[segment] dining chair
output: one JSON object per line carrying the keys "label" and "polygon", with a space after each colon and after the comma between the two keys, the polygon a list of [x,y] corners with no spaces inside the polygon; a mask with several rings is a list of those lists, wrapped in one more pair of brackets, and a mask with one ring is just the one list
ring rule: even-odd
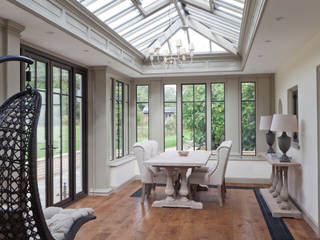
{"label": "dining chair", "polygon": [[216,153],[217,157],[217,161],[209,161],[207,165],[204,167],[193,169],[192,172],[188,178],[188,182],[190,197],[194,193],[196,188],[199,184],[206,185],[213,185],[217,186],[219,197],[219,205],[222,206],[225,198],[226,189],[225,186],[225,174],[227,166],[232,145],[232,141],[223,141],[217,149]]}
{"label": "dining chair", "polygon": [[[143,163],[159,154],[158,147],[158,143],[153,140],[144,140],[146,141],[139,142],[134,144],[133,148],[139,168],[141,176],[142,188],[142,194],[141,203],[143,203],[145,198],[146,192],[148,198],[151,192],[151,189],[155,190],[157,184],[166,184],[167,180],[167,173],[164,168],[148,166]],[[180,176],[178,171],[174,171],[173,176],[173,181],[175,184],[175,190],[177,193],[180,183],[179,185]]]}
{"label": "dining chair", "polygon": [[144,162],[150,159],[158,154],[158,144],[156,141],[152,140],[144,140],[146,141],[139,142],[134,144],[133,148],[140,172],[141,175],[142,189],[141,203],[143,203],[145,198],[146,190],[147,192],[147,196],[149,196],[152,186],[154,189],[156,184],[165,184],[166,182],[166,177],[167,175],[164,169],[162,169],[150,166],[145,166]]}

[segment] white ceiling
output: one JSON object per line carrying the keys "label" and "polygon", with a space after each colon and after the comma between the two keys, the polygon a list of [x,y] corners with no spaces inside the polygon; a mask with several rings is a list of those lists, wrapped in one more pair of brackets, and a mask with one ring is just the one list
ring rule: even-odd
{"label": "white ceiling", "polygon": [[[305,1],[297,0],[268,0],[246,65],[243,73],[272,73],[276,71],[279,66],[287,60],[319,31],[320,21],[319,13],[320,5],[320,0],[309,0]],[[52,25],[7,1],[0,1],[0,17],[10,19],[27,27],[22,34],[22,40],[33,44],[61,56],[67,56],[68,59],[84,66],[91,66],[108,65],[117,70],[131,77],[139,77],[140,74],[97,49],[74,37]],[[280,17],[283,18],[279,21],[275,20]],[[270,43],[264,42],[271,39]],[[215,73],[219,75],[225,73]],[[207,74],[212,76],[212,73]]]}
{"label": "white ceiling", "polygon": [[[245,68],[245,73],[271,73],[276,72],[277,68],[291,57],[319,32],[320,32],[320,19],[319,15],[320,9],[320,0],[267,0],[266,8],[265,9],[247,62]],[[268,43],[264,41],[271,40],[272,42]],[[277,20],[280,16],[283,20]]]}

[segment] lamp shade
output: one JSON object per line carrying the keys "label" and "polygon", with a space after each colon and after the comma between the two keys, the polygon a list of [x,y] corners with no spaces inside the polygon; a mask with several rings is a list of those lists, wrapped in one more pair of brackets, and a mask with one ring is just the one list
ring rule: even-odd
{"label": "lamp shade", "polygon": [[289,115],[279,114],[274,114],[273,117],[271,126],[270,130],[272,131],[285,132],[297,132],[298,130],[297,118],[296,115],[288,114]]}
{"label": "lamp shade", "polygon": [[273,116],[271,115],[269,116],[261,116],[260,121],[260,128],[258,129],[263,130],[270,130]]}

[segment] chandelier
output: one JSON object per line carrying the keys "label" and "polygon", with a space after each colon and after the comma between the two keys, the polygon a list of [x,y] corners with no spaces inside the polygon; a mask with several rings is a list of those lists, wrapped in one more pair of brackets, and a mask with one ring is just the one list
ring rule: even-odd
{"label": "chandelier", "polygon": [[195,48],[193,43],[190,43],[188,49],[188,53],[186,47],[183,46],[182,43],[181,39],[177,39],[176,44],[177,53],[178,54],[174,55],[166,49],[164,49],[160,54],[161,45],[159,41],[157,40],[152,47],[149,48],[149,58],[153,66],[154,64],[155,59],[160,63],[164,64],[165,65],[172,65],[176,64],[177,65],[181,65],[187,62],[187,58],[189,58],[191,63],[192,62]]}
{"label": "chandelier", "polygon": [[[155,60],[161,64],[166,65],[167,65],[168,68],[170,65],[182,65],[187,62],[187,58],[192,64],[195,48],[194,43],[190,42],[189,42],[188,46],[183,46],[183,43],[181,39],[177,39],[175,45],[177,51],[176,55],[172,53],[172,46],[169,40],[165,41],[169,43],[169,51],[168,49],[164,49],[164,50],[160,52],[161,46],[162,48],[160,41],[158,40],[157,39],[149,49],[149,59],[152,65],[154,65]],[[171,12],[171,6],[178,3],[174,3],[174,0],[170,0],[170,6],[168,11],[169,25],[168,27],[170,34],[171,32],[172,19],[170,14]],[[186,34],[187,28],[188,27],[184,26],[182,28],[185,32]],[[172,34],[169,35],[172,37]]]}

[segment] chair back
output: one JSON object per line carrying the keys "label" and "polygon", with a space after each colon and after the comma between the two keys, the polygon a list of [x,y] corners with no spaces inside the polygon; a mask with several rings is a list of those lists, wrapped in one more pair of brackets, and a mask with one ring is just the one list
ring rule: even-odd
{"label": "chair back", "polygon": [[210,173],[211,176],[214,172],[214,175],[217,177],[215,178],[217,182],[214,184],[220,185],[223,183],[227,166],[232,145],[232,141],[230,140],[228,141],[226,141],[222,142],[220,146],[218,147],[216,152],[218,161],[217,166],[214,170],[214,171]]}
{"label": "chair back", "polygon": [[36,91],[29,89],[13,95],[0,106],[0,240],[7,239],[13,239],[17,240],[24,239],[53,239],[46,224],[43,214],[39,197],[37,182],[36,147],[36,130],[39,118],[41,105],[41,95]]}
{"label": "chair back", "polygon": [[144,140],[146,141],[139,142],[134,144],[133,148],[136,158],[139,168],[141,176],[141,181],[144,183],[151,183],[152,181],[152,172],[149,167],[145,166],[144,162],[150,159],[158,154],[158,144],[156,141],[150,140]]}

